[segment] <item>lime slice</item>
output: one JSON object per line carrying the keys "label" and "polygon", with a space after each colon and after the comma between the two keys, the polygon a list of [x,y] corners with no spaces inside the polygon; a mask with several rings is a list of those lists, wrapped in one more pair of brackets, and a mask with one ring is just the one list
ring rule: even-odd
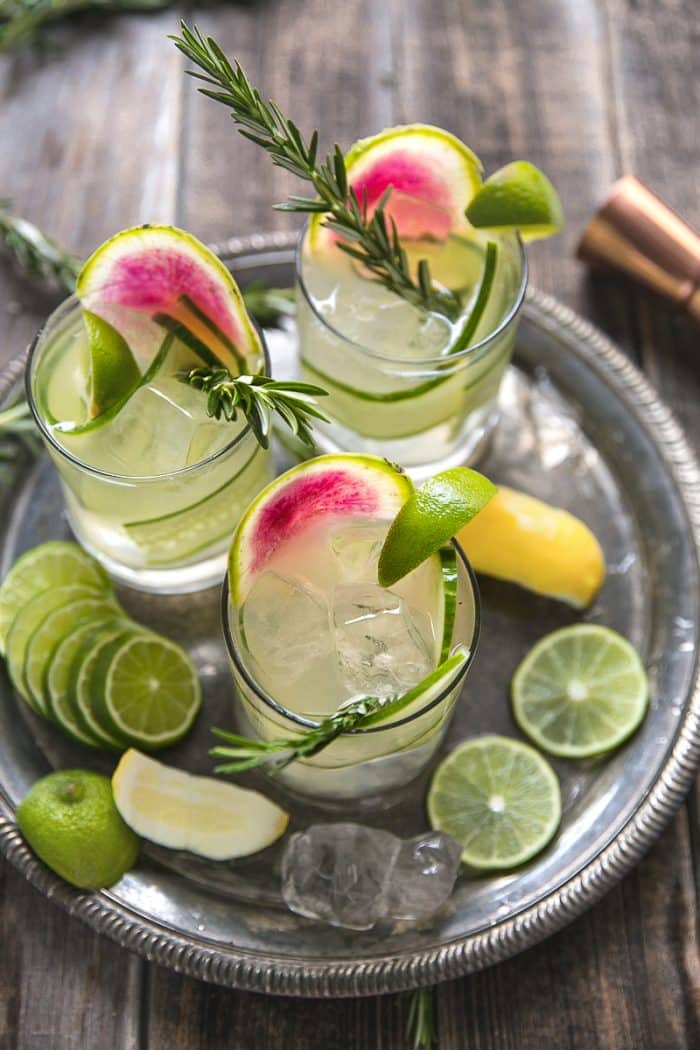
{"label": "lime slice", "polygon": [[0,587],[0,654],[4,653],[7,635],[17,613],[33,597],[40,592],[67,584],[85,584],[107,593],[111,591],[110,579],[98,562],[83,551],[77,544],[64,541],[52,541],[29,550],[18,559],[10,570]]}
{"label": "lime slice", "polygon": [[111,651],[136,630],[135,626],[122,623],[102,627],[96,634],[85,639],[78,653],[74,658],[67,690],[67,698],[72,707],[73,716],[83,734],[95,739],[101,747],[121,751],[125,749],[124,741],[106,729],[94,711],[95,685],[94,678],[98,662],[103,652]]}
{"label": "lime slice", "polygon": [[88,338],[88,345],[90,361],[90,402],[89,413],[92,418],[98,417],[129,396],[140,384],[141,372],[132,352],[125,339],[114,327],[101,317],[84,308],[83,318]]}
{"label": "lime slice", "polygon": [[487,179],[476,193],[466,208],[466,216],[473,226],[507,232],[518,230],[525,241],[548,237],[562,229],[563,223],[563,211],[558,195],[548,178],[534,165],[526,161],[515,161],[501,168]]}
{"label": "lime slice", "polygon": [[116,616],[119,612],[116,603],[97,594],[96,596],[79,598],[57,608],[46,617],[30,638],[26,649],[23,679],[32,705],[37,711],[45,716],[49,716],[49,707],[45,682],[46,672],[56,647],[77,625],[89,620],[94,621],[109,614]]}
{"label": "lime slice", "polygon": [[48,667],[45,685],[49,716],[72,738],[85,745],[95,747],[102,746],[97,737],[83,729],[77,719],[74,710],[75,700],[69,696],[69,688],[77,673],[73,670],[76,659],[81,652],[84,659],[91,650],[90,642],[98,636],[100,630],[108,625],[118,629],[124,627],[124,622],[109,620],[103,622],[95,621],[84,623],[76,628],[60,642],[53,654]]}
{"label": "lime slice", "polygon": [[462,846],[462,860],[471,867],[480,870],[501,870],[516,867],[540,852],[554,836],[561,817],[561,798],[557,777],[548,762],[530,746],[509,738],[491,735],[469,739],[446,757],[435,772],[428,795],[428,815],[432,827],[453,836]]}
{"label": "lime slice", "polygon": [[16,689],[30,706],[34,705],[24,680],[24,666],[28,645],[33,635],[50,613],[76,599],[104,597],[99,591],[86,586],[76,584],[57,587],[48,591],[39,593],[29,600],[15,617],[7,637],[6,659],[10,677]]}
{"label": "lime slice", "polygon": [[596,625],[578,624],[551,633],[538,642],[519,665],[512,682],[512,700],[514,716],[521,729],[544,750],[561,757],[580,758],[595,755],[618,746],[636,730],[645,715],[648,699],[647,677],[638,654],[628,641],[611,629]]}
{"label": "lime slice", "polygon": [[111,732],[131,746],[152,750],[173,744],[184,736],[192,724],[201,704],[201,692],[196,670],[183,649],[166,639],[143,632],[107,647],[101,653],[95,666],[93,703],[94,709],[103,726],[108,726]]}
{"label": "lime slice", "polygon": [[380,554],[377,577],[381,586],[389,587],[414,569],[449,540],[486,505],[496,492],[496,487],[484,476],[468,468],[458,467],[443,472],[428,480],[407,499],[392,522]]}

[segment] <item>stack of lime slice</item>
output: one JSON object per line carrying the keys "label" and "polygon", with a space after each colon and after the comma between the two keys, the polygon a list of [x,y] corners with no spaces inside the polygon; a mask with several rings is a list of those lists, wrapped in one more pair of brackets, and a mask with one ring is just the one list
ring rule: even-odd
{"label": "stack of lime slice", "polygon": [[9,675],[18,693],[35,712],[53,721],[79,743],[122,751],[131,746],[151,751],[174,743],[189,730],[202,702],[197,672],[185,652],[178,646],[131,621],[116,600],[109,579],[97,561],[72,542],[53,541],[28,551],[15,563],[0,588],[0,651],[5,654]]}

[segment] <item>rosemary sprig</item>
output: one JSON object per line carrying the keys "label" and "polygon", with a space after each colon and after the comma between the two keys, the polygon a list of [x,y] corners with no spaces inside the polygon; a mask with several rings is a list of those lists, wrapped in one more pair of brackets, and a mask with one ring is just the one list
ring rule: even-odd
{"label": "rosemary sprig", "polygon": [[190,29],[183,20],[181,27],[182,37],[171,36],[177,48],[203,72],[187,71],[208,86],[200,89],[204,95],[227,106],[242,135],[268,151],[275,165],[310,183],[316,194],[314,198],[292,195],[276,208],[286,211],[329,215],[324,224],[341,236],[338,247],[357,260],[382,284],[414,305],[427,310],[439,312],[453,319],[458,315],[461,303],[455,294],[434,284],[427,259],[418,263],[416,280],[412,275],[407,256],[400,242],[395,222],[384,211],[391,189],[382,196],[370,218],[366,193],[361,200],[349,185],[344,157],[338,146],[321,161],[317,160],[318,132],[314,131],[308,141],[273,101],[264,102],[238,61],[233,66],[214,39],[204,37],[198,28]]}
{"label": "rosemary sprig", "polygon": [[417,989],[411,993],[411,1000],[409,1006],[407,1026],[407,1037],[413,1050],[429,1050],[437,1044],[437,1034],[435,1025],[434,988]]}
{"label": "rosemary sprig", "polygon": [[34,225],[25,219],[11,214],[9,200],[0,200],[0,241],[8,252],[23,275],[53,284],[60,284],[70,291],[74,289],[76,279],[82,264],[78,257],[66,251],[55,241]]}
{"label": "rosemary sprig", "polygon": [[177,378],[207,395],[207,415],[235,422],[239,411],[243,413],[262,448],[268,448],[273,411],[289,427],[293,434],[309,447],[314,447],[310,428],[313,417],[327,422],[327,417],[317,406],[314,398],[327,395],[327,391],[319,387],[299,382],[275,380],[262,374],[233,376],[226,368],[213,369],[202,367],[177,373]]}
{"label": "rosemary sprig", "polygon": [[324,720],[318,726],[295,737],[275,739],[270,741],[258,741],[215,728],[211,731],[228,745],[215,747],[208,752],[214,757],[234,760],[214,767],[217,773],[237,773],[263,765],[271,767],[267,772],[277,772],[298,759],[312,756],[328,746],[337,736],[358,726],[365,718],[386,705],[387,701],[372,697],[363,697],[346,705]]}
{"label": "rosemary sprig", "polygon": [[113,11],[147,11],[160,9],[169,6],[171,0],[0,0],[0,51],[7,51],[22,41],[31,38],[44,23],[67,15],[90,9]]}

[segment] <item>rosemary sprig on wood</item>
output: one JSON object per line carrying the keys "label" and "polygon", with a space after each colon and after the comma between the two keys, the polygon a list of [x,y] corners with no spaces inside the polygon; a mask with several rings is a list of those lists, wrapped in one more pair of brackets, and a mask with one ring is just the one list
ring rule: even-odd
{"label": "rosemary sprig on wood", "polygon": [[215,767],[217,773],[238,773],[263,765],[269,767],[267,772],[277,772],[298,759],[311,757],[326,747],[340,734],[355,728],[367,717],[386,705],[387,701],[371,697],[364,697],[348,704],[324,720],[316,727],[294,737],[263,741],[255,740],[214,728],[211,732],[226,742],[226,746],[218,746],[210,750],[212,757],[233,759]]}
{"label": "rosemary sprig on wood", "polygon": [[268,151],[274,164],[311,183],[316,194],[314,198],[291,195],[285,203],[275,206],[281,210],[313,214],[327,214],[326,225],[340,236],[339,247],[363,265],[382,284],[414,305],[427,310],[439,312],[452,319],[458,315],[461,304],[456,294],[434,285],[427,260],[420,260],[414,280],[406,253],[400,242],[395,222],[385,211],[390,189],[382,197],[370,217],[366,194],[361,199],[349,185],[344,157],[338,146],[320,162],[317,158],[318,132],[314,131],[308,141],[273,101],[264,102],[238,61],[233,66],[214,39],[204,37],[198,28],[191,29],[181,21],[181,37],[171,36],[178,49],[204,72],[188,71],[208,86],[200,89],[204,95],[227,106],[242,135]]}
{"label": "rosemary sprig on wood", "polygon": [[409,1006],[407,1028],[407,1036],[412,1050],[431,1050],[437,1043],[437,1036],[435,1024],[434,995],[434,988],[417,989],[411,993],[411,1000]]}
{"label": "rosemary sprig on wood", "polygon": [[9,200],[0,200],[0,241],[11,256],[22,274],[28,277],[63,286],[71,292],[74,288],[76,279],[82,264],[80,259],[65,250],[54,240],[37,227],[25,219],[11,214]]}
{"label": "rosemary sprig on wood", "polygon": [[207,414],[212,417],[235,421],[239,411],[243,413],[262,448],[268,448],[273,412],[279,417],[304,444],[313,448],[310,426],[313,418],[328,420],[316,404],[315,398],[327,395],[327,391],[319,387],[299,382],[275,380],[262,374],[233,376],[226,368],[214,369],[201,367],[177,373],[179,379],[207,395]]}
{"label": "rosemary sprig on wood", "polygon": [[[9,201],[0,199],[0,242],[23,276],[41,280],[53,285],[61,284],[69,291],[74,291],[77,276],[82,266],[82,260],[65,249],[36,226],[25,219],[11,214]],[[248,312],[262,325],[274,325],[281,316],[293,316],[297,310],[294,288],[269,287],[263,280],[253,282],[241,292]]]}
{"label": "rosemary sprig on wood", "polygon": [[0,51],[7,51],[22,41],[31,38],[44,23],[71,14],[90,9],[113,11],[147,11],[160,9],[169,6],[171,0],[0,0]]}

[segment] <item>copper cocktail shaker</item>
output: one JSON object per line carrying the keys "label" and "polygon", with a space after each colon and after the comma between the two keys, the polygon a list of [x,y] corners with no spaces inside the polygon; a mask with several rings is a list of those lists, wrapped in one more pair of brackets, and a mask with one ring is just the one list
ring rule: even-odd
{"label": "copper cocktail shaker", "polygon": [[591,265],[613,267],[623,271],[679,305],[700,323],[700,235],[656,195],[634,176],[625,176],[614,183],[606,199],[582,234],[577,250],[578,257]]}

